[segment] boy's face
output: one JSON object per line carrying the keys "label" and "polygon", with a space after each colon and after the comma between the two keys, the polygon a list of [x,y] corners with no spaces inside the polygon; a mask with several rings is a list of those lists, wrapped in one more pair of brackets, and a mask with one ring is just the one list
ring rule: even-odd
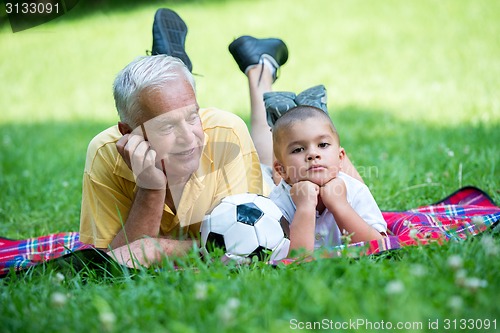
{"label": "boy's face", "polygon": [[340,146],[337,138],[334,134],[330,125],[322,119],[318,118],[309,118],[307,120],[295,123],[284,133],[280,136],[280,155],[274,165],[275,170],[279,173],[288,184],[294,184],[300,181],[308,180],[320,186],[322,186],[337,176],[342,166],[342,162],[345,155],[344,149]]}

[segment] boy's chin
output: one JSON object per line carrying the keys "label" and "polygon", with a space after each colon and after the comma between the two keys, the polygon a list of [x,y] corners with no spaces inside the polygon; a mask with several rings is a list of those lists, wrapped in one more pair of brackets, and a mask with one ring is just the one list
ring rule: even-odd
{"label": "boy's chin", "polygon": [[325,185],[335,177],[310,177],[312,178],[305,179],[321,187]]}

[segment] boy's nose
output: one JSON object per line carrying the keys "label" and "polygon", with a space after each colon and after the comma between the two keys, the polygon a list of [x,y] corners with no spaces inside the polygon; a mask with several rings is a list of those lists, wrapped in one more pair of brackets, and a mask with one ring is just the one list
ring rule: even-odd
{"label": "boy's nose", "polygon": [[307,160],[312,161],[310,160],[320,159],[321,157],[318,153],[314,152],[311,152],[309,155],[308,153]]}

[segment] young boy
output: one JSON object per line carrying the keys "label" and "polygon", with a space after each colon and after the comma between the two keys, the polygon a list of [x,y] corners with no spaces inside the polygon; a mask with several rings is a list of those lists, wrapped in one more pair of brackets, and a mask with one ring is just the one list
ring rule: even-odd
{"label": "young boy", "polygon": [[320,247],[329,247],[341,244],[341,236],[344,231],[351,235],[353,242],[384,238],[387,226],[377,205],[367,186],[358,180],[341,171],[345,157],[345,151],[340,145],[339,136],[329,116],[321,109],[311,106],[302,105],[289,110],[275,122],[272,133],[274,152],[276,159],[272,168],[282,177],[281,183],[271,192],[270,198],[281,208],[285,219],[290,225],[290,250],[302,248],[309,252]]}

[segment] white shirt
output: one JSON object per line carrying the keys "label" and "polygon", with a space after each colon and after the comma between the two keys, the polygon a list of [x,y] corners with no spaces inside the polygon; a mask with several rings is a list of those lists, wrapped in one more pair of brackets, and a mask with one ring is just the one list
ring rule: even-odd
{"label": "white shirt", "polygon": [[[340,171],[338,177],[342,179],[346,185],[347,193],[347,201],[363,220],[379,232],[386,232],[387,225],[377,204],[370,191],[366,185],[354,178]],[[341,233],[339,229],[332,213],[325,209],[322,214],[316,213],[315,240],[315,248],[341,245]],[[285,219],[291,224],[296,210],[296,207],[291,197],[290,192],[291,186],[281,179],[280,184],[273,189],[269,197],[281,210]]]}

